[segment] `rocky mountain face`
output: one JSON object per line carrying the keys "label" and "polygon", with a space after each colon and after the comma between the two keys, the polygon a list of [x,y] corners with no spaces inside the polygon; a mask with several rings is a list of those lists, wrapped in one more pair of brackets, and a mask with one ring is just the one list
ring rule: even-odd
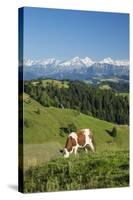
{"label": "rocky mountain face", "polygon": [[95,76],[122,76],[129,75],[129,61],[125,60],[114,60],[110,58],[106,58],[101,61],[96,62],[91,59],[91,58],[87,57],[83,58],[75,57],[71,59],[63,61],[57,60],[55,58],[51,58],[39,60],[35,60],[35,61],[29,59],[25,59],[23,63],[23,68],[22,70],[22,65],[20,71],[23,70],[24,79],[29,80],[39,78],[48,78],[65,79],[76,80],[74,79],[83,80],[89,79]]}

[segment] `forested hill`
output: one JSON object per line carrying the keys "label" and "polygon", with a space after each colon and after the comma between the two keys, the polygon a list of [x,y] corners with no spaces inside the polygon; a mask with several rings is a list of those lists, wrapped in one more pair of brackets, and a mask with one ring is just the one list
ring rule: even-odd
{"label": "forested hill", "polygon": [[128,96],[119,95],[119,94],[111,90],[102,90],[98,87],[86,84],[86,83],[79,81],[61,81],[53,80],[49,81],[45,80],[41,80],[37,81],[25,81],[24,84],[24,91],[32,97],[43,105],[47,107],[54,106],[52,107],[65,108],[70,108],[78,110],[78,111],[98,118],[101,119],[119,124],[128,124],[129,122],[129,100]]}

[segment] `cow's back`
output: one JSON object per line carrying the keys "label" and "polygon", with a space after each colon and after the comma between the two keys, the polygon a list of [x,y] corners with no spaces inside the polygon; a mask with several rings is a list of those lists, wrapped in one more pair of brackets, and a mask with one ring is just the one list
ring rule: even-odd
{"label": "cow's back", "polygon": [[80,146],[84,146],[86,138],[85,137],[83,129],[77,131],[78,145]]}
{"label": "cow's back", "polygon": [[81,129],[77,131],[78,143],[80,146],[84,146],[86,144],[90,143],[90,139],[91,141],[93,136],[91,130],[89,129]]}

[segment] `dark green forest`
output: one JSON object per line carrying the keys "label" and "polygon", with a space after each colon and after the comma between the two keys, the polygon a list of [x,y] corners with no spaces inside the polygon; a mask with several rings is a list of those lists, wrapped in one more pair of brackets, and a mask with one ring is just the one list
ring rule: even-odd
{"label": "dark green forest", "polygon": [[127,82],[119,81],[119,83],[115,82],[107,81],[103,81],[98,85],[101,86],[106,84],[109,85],[111,89],[115,92],[119,92],[124,93],[124,92],[128,93],[129,91],[129,82]]}
{"label": "dark green forest", "polygon": [[[24,92],[28,94],[33,98],[39,102],[44,106],[49,107],[51,106],[61,108],[70,108],[78,110],[80,114],[80,112],[84,113],[88,115],[91,115],[100,119],[112,122],[119,124],[129,124],[129,97],[127,96],[119,95],[119,93],[116,94],[114,90],[102,90],[98,87],[93,85],[89,85],[81,81],[69,81],[68,83],[68,87],[59,87],[59,86],[52,83],[52,82],[45,85],[44,85],[42,80],[40,80],[34,84],[34,81],[25,81],[24,84]],[[60,82],[63,83],[63,81]]]}

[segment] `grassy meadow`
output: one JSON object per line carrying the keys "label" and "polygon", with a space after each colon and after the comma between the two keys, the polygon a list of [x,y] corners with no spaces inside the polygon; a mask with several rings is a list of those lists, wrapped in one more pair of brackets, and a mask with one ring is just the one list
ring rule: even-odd
{"label": "grassy meadow", "polygon": [[[41,80],[43,84],[44,88],[45,87],[49,84],[53,84],[51,85],[56,86],[59,88],[68,88],[69,86],[69,82],[65,80],[63,81],[57,80],[47,79],[43,79],[45,80]],[[37,81],[33,81],[32,84],[35,85],[39,82]]]}
{"label": "grassy meadow", "polygon": [[66,159],[62,158],[54,159],[46,163],[36,167],[30,168],[26,171],[25,175],[25,179],[24,192],[45,192],[71,190],[89,189],[100,188],[125,187],[127,187],[129,183],[129,166],[128,159],[129,161],[129,156],[127,151],[121,151],[117,152],[109,152],[90,154],[89,155],[82,153],[76,157],[72,156],[71,158]]}
{"label": "grassy meadow", "polygon": [[[44,107],[24,93],[24,133],[23,137],[24,141],[24,192],[58,191],[65,190],[85,189],[92,188],[115,187],[128,186],[129,182],[129,157],[128,153],[129,149],[129,127],[126,125],[118,125],[83,114],[78,111],[70,109],[65,109],[50,107]],[[60,135],[60,128],[67,127],[69,123],[74,123],[77,128],[89,128],[93,131],[96,149],[96,153],[89,152],[87,155],[84,151],[80,151],[76,157],[72,155],[69,159],[64,159],[60,151],[65,145],[67,134]],[[117,135],[114,139],[109,133],[115,125],[117,128]]]}

